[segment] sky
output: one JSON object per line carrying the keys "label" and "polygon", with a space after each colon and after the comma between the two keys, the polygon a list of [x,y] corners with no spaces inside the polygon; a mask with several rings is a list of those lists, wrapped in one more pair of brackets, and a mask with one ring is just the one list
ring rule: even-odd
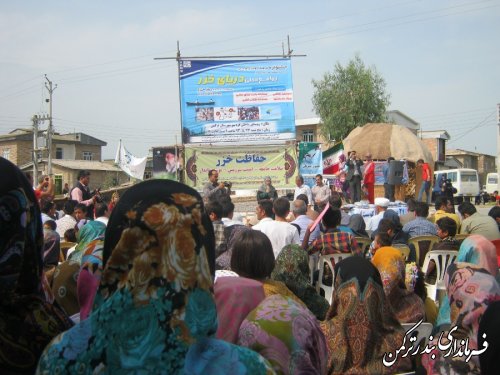
{"label": "sky", "polygon": [[53,94],[53,112],[55,132],[84,132],[108,143],[102,153],[105,159],[114,158],[120,138],[128,150],[137,156],[146,156],[152,147],[171,145],[180,140],[179,92],[176,60],[154,60],[155,57],[175,57],[179,40],[181,56],[274,55],[282,53],[282,46],[289,35],[293,52],[308,56],[294,58],[292,62],[296,119],[316,117],[311,100],[313,93],[312,79],[318,80],[338,62],[344,65],[358,53],[367,66],[374,67],[385,80],[391,103],[388,109],[399,110],[420,123],[422,130],[445,130],[452,136],[447,147],[496,155],[498,138],[496,104],[500,102],[500,51],[498,47],[500,32],[500,0],[417,0],[339,1],[335,0],[283,1],[190,1],[74,0],[46,1],[25,0],[0,2],[0,135],[21,127],[30,127],[33,114],[48,114],[45,74],[57,87]]}

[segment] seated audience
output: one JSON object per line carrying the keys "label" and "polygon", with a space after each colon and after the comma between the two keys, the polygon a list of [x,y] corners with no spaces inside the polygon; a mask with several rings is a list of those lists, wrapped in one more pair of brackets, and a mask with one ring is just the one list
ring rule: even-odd
{"label": "seated audience", "polygon": [[275,200],[272,204],[272,208],[275,215],[275,220],[272,220],[269,216],[268,203],[272,203],[269,201],[260,201],[256,211],[259,223],[253,226],[252,229],[260,231],[266,235],[271,242],[275,257],[277,257],[283,247],[290,244],[299,244],[299,233],[296,227],[287,222],[286,218],[290,210],[290,203],[288,199],[284,197],[282,197]]}
{"label": "seated audience", "polygon": [[261,200],[266,199],[273,201],[278,198],[278,195],[276,190],[272,184],[271,178],[268,176],[264,178],[264,182],[259,188],[257,192],[257,201]]}
{"label": "seated audience", "polygon": [[320,328],[320,324],[315,317],[307,308],[291,299],[280,295],[272,295],[261,302],[246,318],[240,326],[238,337],[238,344],[253,350],[260,354],[268,360],[277,374],[288,374],[292,375],[309,374],[326,374],[327,356],[327,350],[325,338]]}
{"label": "seated audience", "polygon": [[[385,246],[377,249],[372,261],[377,268],[380,274],[387,299],[392,309],[400,323],[415,323],[425,318],[424,302],[412,291],[407,290],[405,283],[405,262],[401,252],[397,249],[390,246]],[[386,236],[381,233],[376,236]]]}
{"label": "seated audience", "polygon": [[[459,249],[455,262],[464,262],[479,266],[489,272],[492,276],[498,280],[499,276],[495,245],[484,237],[480,235],[471,235],[464,239]],[[435,327],[435,330],[439,330],[441,326],[446,327],[450,325],[450,306],[447,296],[440,302],[439,312]]]}
{"label": "seated audience", "polygon": [[266,297],[276,294],[280,294],[293,299],[302,304],[301,300],[290,291],[283,282],[274,280],[270,278],[275,265],[275,259],[271,243],[268,237],[259,231],[248,230],[242,233],[235,241],[232,252],[231,263],[231,270],[237,273],[239,276],[256,280],[262,282]]}
{"label": "seated audience", "polygon": [[12,163],[0,157],[0,170],[3,177],[0,182],[0,245],[1,249],[0,274],[0,373],[5,374],[33,374],[43,350],[55,336],[71,327],[72,323],[66,314],[44,293],[43,256],[42,248],[43,234],[40,209],[32,187],[24,174]]}
{"label": "seated audience", "polygon": [[429,208],[427,204],[423,202],[417,202],[415,212],[415,218],[403,226],[402,230],[409,235],[410,238],[420,236],[437,235],[436,227],[432,222],[427,219],[429,211]]}
{"label": "seated audience", "polygon": [[60,238],[58,234],[55,230],[56,229],[56,225],[55,221],[51,220],[47,220],[43,225],[43,236],[44,240],[43,251],[43,256],[44,272],[46,273],[54,269],[58,265],[60,254]]}
{"label": "seated audience", "polygon": [[356,237],[369,237],[367,232],[366,231],[366,224],[362,215],[358,214],[354,214],[349,217],[349,222],[348,226]]}
{"label": "seated audience", "polygon": [[453,354],[460,350],[465,355],[446,355],[447,351],[439,351],[437,345],[439,339],[439,346],[449,344],[448,332],[444,332],[443,338],[439,337],[428,345],[435,349],[423,357],[422,362],[428,374],[453,374],[457,373],[464,374],[480,374],[480,361],[477,355],[470,356],[470,351],[481,349],[478,344],[478,338],[479,326],[487,306],[496,301],[500,301],[500,288],[494,277],[486,270],[474,264],[459,262],[451,264],[447,269],[445,280],[451,313],[450,317],[451,327],[456,327],[455,333],[449,332],[453,338]]}
{"label": "seated audience", "polygon": [[435,207],[436,211],[431,220],[435,223],[440,219],[444,217],[447,217],[455,221],[457,229],[461,228],[460,227],[460,220],[457,214],[454,213],[454,207],[451,200],[445,196],[438,196],[435,201]]}
{"label": "seated audience", "polygon": [[99,202],[95,203],[94,208],[94,220],[97,221],[101,222],[106,225],[108,225],[107,224],[109,220],[110,212],[106,203],[102,201],[103,202]]}
{"label": "seated audience", "polygon": [[474,205],[469,202],[463,202],[458,206],[458,210],[462,217],[463,218],[460,233],[465,234],[478,234],[483,236],[490,240],[495,240],[500,238],[500,231],[497,222],[490,216],[478,213]]}
{"label": "seated audience", "polygon": [[237,342],[238,334],[241,324],[248,314],[260,304],[265,298],[263,286],[261,282],[243,277],[223,277],[218,277],[214,285],[215,302],[217,310],[218,323],[216,337],[223,340],[234,344]]}
{"label": "seated audience", "polygon": [[266,360],[253,351],[213,338],[217,328],[217,313],[211,290],[214,271],[214,238],[210,221],[203,212],[201,196],[195,191],[177,182],[166,180],[147,180],[129,188],[115,207],[109,221],[103,251],[103,273],[92,311],[88,318],[58,337],[47,347],[38,364],[38,373],[152,373],[156,372],[193,374],[230,373],[237,369],[245,373],[266,374],[272,371]]}
{"label": "seated audience", "polygon": [[310,204],[309,206],[309,201],[307,195],[305,194],[299,194],[296,198],[295,200],[301,200],[305,203],[307,207],[307,211],[306,213],[307,217],[314,221],[319,215],[319,213],[313,209],[313,208]]}
{"label": "seated audience", "polygon": [[393,312],[384,293],[381,277],[376,267],[369,261],[360,257],[350,257],[336,264],[332,305],[327,314],[326,321],[321,323],[321,327],[326,338],[328,350],[328,374],[341,374],[345,373],[356,374],[383,374],[409,371],[411,367],[410,357],[403,358],[399,355],[396,362],[390,367],[384,366],[383,360],[387,353],[395,354],[402,344],[405,333]]}
{"label": "seated audience", "polygon": [[406,201],[408,213],[407,211],[407,213],[400,216],[400,222],[402,226],[403,226],[414,219],[415,217],[415,212],[416,200],[412,198],[410,198]]}
{"label": "seated audience", "polygon": [[488,216],[492,217],[496,222],[500,230],[500,206],[495,206],[491,208],[488,213]]}
{"label": "seated audience", "polygon": [[433,246],[432,250],[458,250],[460,246],[461,241],[455,239],[457,231],[457,226],[456,221],[446,216],[441,218],[436,221],[437,230],[437,234],[440,239],[440,241]]}
{"label": "seated audience", "polygon": [[[294,216],[295,220],[291,222],[292,226],[293,224],[298,225],[300,230],[299,233],[299,243],[302,243],[308,225],[314,221],[307,216],[307,211],[308,205],[302,200],[298,199],[292,202],[292,212]],[[317,238],[319,237],[320,233],[320,228],[318,225],[310,236],[309,240],[309,244]]]}
{"label": "seated audience", "polygon": [[324,320],[327,311],[329,307],[328,301],[317,293],[316,289],[311,285],[310,278],[310,273],[307,253],[298,245],[287,245],[282,250],[276,259],[275,266],[271,274],[271,279],[284,283],[309,309],[319,320]]}
{"label": "seated audience", "polygon": [[216,256],[218,256],[226,250],[221,248],[225,243],[224,229],[224,225],[222,221],[222,206],[216,201],[212,200],[205,205],[205,210],[211,221],[214,229],[215,239],[216,252]]}
{"label": "seated audience", "polygon": [[77,205],[77,201],[69,200],[64,203],[63,209],[65,214],[62,218],[56,220],[56,226],[57,224],[56,230],[60,237],[63,238],[65,233],[68,229],[73,229],[77,222],[74,216],[75,206]]}
{"label": "seated audience", "polygon": [[378,197],[376,198],[375,199],[375,215],[369,219],[368,224],[366,229],[369,231],[375,231],[378,227],[378,226],[384,215],[388,207],[390,202],[389,199],[385,198]]}
{"label": "seated audience", "polygon": [[340,231],[336,228],[340,223],[341,217],[341,213],[339,209],[330,207],[326,212],[322,219],[326,232],[321,234],[320,237],[309,246],[308,241],[310,234],[310,228],[307,229],[302,246],[309,254],[320,253],[320,255],[325,255],[335,253],[351,253],[361,255],[361,250],[355,238],[352,234]]}

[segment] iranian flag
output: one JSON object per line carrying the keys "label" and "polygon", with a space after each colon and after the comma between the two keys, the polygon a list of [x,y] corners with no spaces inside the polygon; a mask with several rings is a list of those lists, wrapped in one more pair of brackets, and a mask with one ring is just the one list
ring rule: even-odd
{"label": "iranian flag", "polygon": [[339,170],[340,162],[339,158],[343,153],[343,143],[339,142],[331,148],[323,152],[323,174],[336,174]]}

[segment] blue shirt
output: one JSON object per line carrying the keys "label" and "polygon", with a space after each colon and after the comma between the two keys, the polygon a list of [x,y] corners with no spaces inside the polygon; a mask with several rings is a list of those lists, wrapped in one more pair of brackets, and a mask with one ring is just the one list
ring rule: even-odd
{"label": "blue shirt", "polygon": [[[306,230],[309,224],[313,222],[314,221],[307,216],[305,215],[299,215],[295,220],[290,223],[292,224],[296,224],[300,227],[300,231],[299,238],[301,244],[303,240],[305,235]],[[310,244],[316,239],[320,236],[320,225],[317,225],[316,227],[310,235],[308,244]]]}
{"label": "blue shirt", "polygon": [[409,234],[410,238],[418,236],[431,235],[437,235],[436,225],[425,218],[416,216],[415,219],[409,222],[403,226],[402,231]]}
{"label": "blue shirt", "polygon": [[387,163],[383,165],[383,170],[384,183],[388,183],[389,175],[389,163]]}

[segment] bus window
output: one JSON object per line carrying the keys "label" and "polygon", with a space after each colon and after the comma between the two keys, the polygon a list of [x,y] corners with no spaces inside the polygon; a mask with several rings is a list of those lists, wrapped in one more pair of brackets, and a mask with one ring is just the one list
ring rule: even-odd
{"label": "bus window", "polygon": [[456,183],[457,181],[457,172],[448,172],[448,178],[452,183]]}
{"label": "bus window", "polygon": [[477,182],[477,174],[472,172],[462,172],[461,175],[461,181],[464,182]]}
{"label": "bus window", "polygon": [[487,182],[489,184],[498,184],[498,178],[495,176],[489,176]]}

